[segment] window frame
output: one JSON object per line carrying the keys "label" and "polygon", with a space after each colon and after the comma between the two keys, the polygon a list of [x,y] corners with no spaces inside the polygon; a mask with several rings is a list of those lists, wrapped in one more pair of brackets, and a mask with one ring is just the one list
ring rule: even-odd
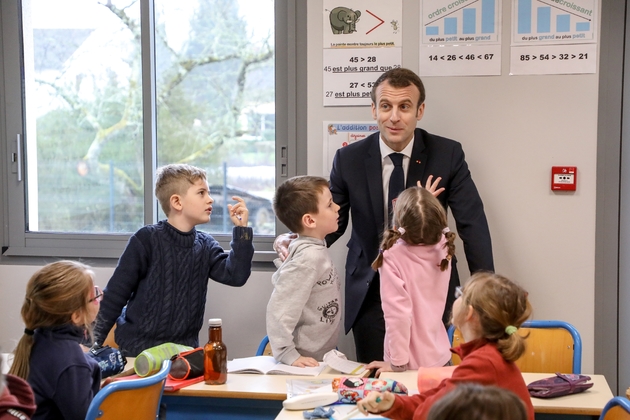
{"label": "window frame", "polygon": [[[0,125],[5,128],[0,133],[0,156],[6,164],[0,172],[0,192],[3,204],[0,214],[0,232],[2,236],[2,252],[0,264],[33,259],[40,262],[44,258],[74,258],[102,260],[118,259],[132,234],[96,234],[33,232],[26,231],[26,204],[25,159],[17,143],[18,134],[23,140],[25,123],[23,97],[23,65],[21,33],[21,0],[0,1],[0,64]],[[306,6],[297,0],[275,0],[275,75],[276,97],[276,186],[289,177],[306,172],[306,51],[297,47],[306,44]],[[153,193],[156,164],[156,108],[155,67],[154,0],[139,0],[141,9],[143,102],[144,154],[144,224],[152,224],[158,221],[158,203]],[[277,255],[272,248],[274,237],[254,235],[255,252],[254,259],[255,266],[268,267]],[[225,249],[230,247],[231,234],[212,234]],[[276,235],[288,230],[276,220]],[[18,169],[21,169],[21,181],[18,180]]]}

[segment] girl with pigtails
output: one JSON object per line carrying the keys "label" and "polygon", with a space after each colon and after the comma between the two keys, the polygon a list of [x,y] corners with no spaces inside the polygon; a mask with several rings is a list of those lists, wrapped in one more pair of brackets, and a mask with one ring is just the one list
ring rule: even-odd
{"label": "girl with pigtails", "polygon": [[366,367],[377,370],[376,376],[385,371],[400,371],[422,367],[440,367],[450,363],[451,357],[449,341],[442,317],[447,298],[451,267],[450,263],[455,251],[454,241],[456,235],[449,230],[445,210],[431,191],[419,186],[409,188],[400,193],[395,202],[392,227],[384,231],[379,254],[372,266],[380,274],[380,292],[385,323],[384,361],[374,361]]}
{"label": "girl with pigtails", "polygon": [[388,418],[422,420],[426,419],[433,404],[463,383],[474,383],[497,386],[513,392],[525,403],[528,420],[534,420],[534,411],[528,390],[520,371],[514,362],[525,352],[526,338],[520,335],[518,330],[531,314],[531,308],[526,291],[506,278],[497,274],[486,272],[477,272],[468,281],[463,289],[458,287],[452,313],[452,323],[460,330],[465,342],[452,351],[461,357],[462,361],[454,370],[451,377],[440,382],[437,387],[412,396],[401,396],[386,392],[371,392],[356,405],[362,413],[376,413]]}
{"label": "girl with pigtails", "polygon": [[26,380],[34,391],[37,408],[33,419],[50,419],[83,420],[94,395],[100,390],[101,371],[97,362],[83,352],[81,344],[91,338],[91,327],[98,313],[102,292],[94,284],[94,274],[88,266],[74,261],[59,261],[46,265],[32,276],[27,284],[26,293],[21,312],[25,327],[23,335],[14,351],[15,357],[9,372]]}

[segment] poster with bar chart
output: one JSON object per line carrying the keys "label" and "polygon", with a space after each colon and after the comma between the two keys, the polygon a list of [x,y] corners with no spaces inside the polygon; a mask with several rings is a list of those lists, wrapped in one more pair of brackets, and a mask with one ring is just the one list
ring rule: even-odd
{"label": "poster with bar chart", "polygon": [[421,3],[420,66],[420,74],[426,76],[500,75],[501,58],[501,0],[425,0]]}
{"label": "poster with bar chart", "polygon": [[499,42],[499,17],[500,1],[493,0],[424,0],[421,7],[422,19],[422,43],[428,45],[436,45],[470,43]]}
{"label": "poster with bar chart", "polygon": [[551,74],[574,74],[595,73],[597,65],[597,15],[599,8],[599,0],[512,0],[512,39],[510,55],[510,75]]}
{"label": "poster with bar chart", "polygon": [[594,42],[596,35],[595,26],[597,10],[597,0],[514,0],[512,11],[513,15],[512,20],[512,45],[550,44],[566,44],[590,42]]}

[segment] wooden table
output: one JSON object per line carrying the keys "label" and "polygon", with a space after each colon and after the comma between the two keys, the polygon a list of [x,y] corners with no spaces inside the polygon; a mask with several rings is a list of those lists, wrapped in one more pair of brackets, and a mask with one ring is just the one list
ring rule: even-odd
{"label": "wooden table", "polygon": [[[582,393],[549,399],[531,398],[537,419],[583,419],[591,417],[598,418],[604,406],[613,396],[604,375],[589,375],[594,383],[593,387]],[[406,385],[411,392],[417,391],[417,371],[407,371],[405,372],[389,372],[383,373],[384,377],[396,380]],[[292,420],[303,419],[301,411],[282,410],[275,420]],[[527,383],[554,375],[543,373],[522,373],[524,379]],[[357,418],[364,417],[360,414]]]}
{"label": "wooden table", "polygon": [[206,385],[202,382],[189,386],[173,392],[164,392],[162,402],[166,404],[166,420],[195,420],[207,419],[211,412],[213,419],[275,419],[282,409],[282,402],[286,399],[288,379],[303,379],[307,380],[340,377],[341,373],[327,367],[319,376],[240,374],[228,374],[227,382],[222,385]]}
{"label": "wooden table", "polygon": [[[312,376],[241,374],[229,374],[225,385],[206,385],[201,382],[173,392],[164,392],[162,401],[166,406],[166,420],[196,420],[207,419],[211,412],[213,419],[263,419],[292,420],[303,419],[302,412],[283,410],[282,403],[286,398],[287,391],[286,380],[291,379],[310,379],[333,378],[344,375],[328,367],[319,376]],[[537,420],[544,420],[597,418],[605,405],[613,396],[604,375],[589,375],[594,383],[593,387],[583,393],[550,399],[531,398]],[[386,372],[382,376],[404,383],[411,392],[417,392],[417,370],[402,372]],[[526,383],[554,375],[550,373],[522,373]],[[133,358],[127,358],[131,362],[126,367],[133,370]]]}

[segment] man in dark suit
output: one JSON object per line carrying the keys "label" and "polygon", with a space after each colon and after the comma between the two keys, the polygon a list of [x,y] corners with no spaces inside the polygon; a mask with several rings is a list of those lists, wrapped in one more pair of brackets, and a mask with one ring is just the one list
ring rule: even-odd
{"label": "man in dark suit", "polygon": [[[400,68],[385,72],[377,79],[372,90],[372,112],[380,131],[362,140],[341,148],[336,152],[330,176],[330,186],[334,202],[340,206],[338,231],[325,237],[329,246],[342,236],[352,217],[352,229],[345,269],[345,332],[353,331],[357,360],[364,363],[383,360],[383,349],[385,322],[381,306],[379,274],[370,267],[378,253],[383,230],[389,221],[387,198],[389,181],[394,165],[388,154],[395,152],[402,153],[405,187],[414,186],[418,183],[428,188],[434,186],[430,177],[439,182],[438,188],[443,190],[437,197],[446,209],[450,208],[456,223],[457,231],[463,242],[470,271],[494,270],[490,234],[481,199],[468,169],[460,143],[416,128],[416,123],[423,117],[425,106],[425,90],[420,78],[411,70]],[[454,258],[448,296],[443,319],[447,323],[454,297],[455,289],[460,283]],[[280,255],[284,254],[286,243],[277,240],[275,245]]]}
{"label": "man in dark suit", "polygon": [[[339,206],[339,230],[326,238],[329,246],[345,232],[351,214],[352,230],[346,262],[345,305],[345,331],[353,330],[358,362],[383,361],[383,345],[385,326],[379,291],[379,274],[370,267],[378,252],[383,231],[388,221],[386,198],[389,178],[394,166],[388,153],[397,152],[402,153],[406,187],[414,186],[419,182],[426,187],[430,176],[441,180],[438,186],[445,189],[437,197],[446,209],[450,208],[456,223],[457,231],[464,244],[464,248],[470,271],[493,270],[491,240],[482,202],[467,166],[461,144],[455,141],[430,134],[424,130],[416,128],[416,123],[423,117],[425,106],[425,90],[420,78],[409,69],[393,69],[379,76],[372,89],[372,113],[379,126],[379,131],[362,140],[339,149],[335,156],[330,176],[330,183],[333,199]],[[454,289],[460,284],[455,260],[453,266],[444,318],[446,324],[454,299]]]}

